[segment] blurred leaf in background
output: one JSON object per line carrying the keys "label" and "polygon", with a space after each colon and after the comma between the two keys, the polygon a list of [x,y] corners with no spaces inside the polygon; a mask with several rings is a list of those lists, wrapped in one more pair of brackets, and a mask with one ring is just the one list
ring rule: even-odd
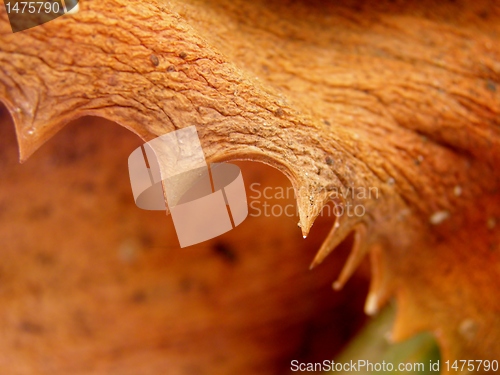
{"label": "blurred leaf in background", "polygon": [[[360,332],[340,355],[335,359],[335,363],[345,363],[363,361],[372,365],[386,363],[385,370],[376,371],[368,366],[361,368],[357,368],[356,374],[371,374],[375,373],[383,375],[399,372],[398,367],[401,364],[408,364],[405,368],[405,374],[417,374],[421,375],[436,374],[437,372],[431,370],[430,363],[437,363],[440,359],[439,348],[435,340],[430,333],[423,333],[401,343],[395,344],[391,344],[389,338],[390,332],[394,321],[395,311],[394,307],[388,307],[364,328]],[[352,371],[335,371],[326,373],[345,374],[352,373]],[[391,363],[393,370],[389,371],[391,367]]]}

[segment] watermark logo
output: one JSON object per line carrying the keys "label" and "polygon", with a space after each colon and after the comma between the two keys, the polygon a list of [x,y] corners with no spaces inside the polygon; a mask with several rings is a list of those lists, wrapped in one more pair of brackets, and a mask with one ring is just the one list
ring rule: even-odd
{"label": "watermark logo", "polygon": [[79,0],[23,1],[18,1],[4,0],[4,3],[12,30],[14,33],[28,29],[37,26],[55,19],[63,15],[71,13],[77,13]]}
{"label": "watermark logo", "polygon": [[[260,183],[256,182],[249,185],[249,203],[250,211],[249,216],[254,217],[284,217],[298,219],[299,214],[296,205],[297,196],[301,189],[307,189],[306,187],[299,187],[297,191],[291,186],[286,187],[278,186],[265,186]],[[319,216],[334,217],[339,217],[343,216],[352,217],[363,217],[366,213],[365,202],[379,199],[379,192],[377,187],[341,187],[330,186],[326,187],[318,187],[312,194],[308,189],[306,194],[321,195],[326,193],[328,199]]]}
{"label": "watermark logo", "polygon": [[242,223],[248,215],[248,209],[245,188],[240,168],[235,165],[227,163],[212,163],[209,168],[206,162],[199,138],[195,126],[191,126],[161,136],[150,141],[138,148],[129,156],[128,164],[133,195],[137,206],[146,210],[166,210],[165,197],[170,211],[181,248],[199,243],[223,234]]}

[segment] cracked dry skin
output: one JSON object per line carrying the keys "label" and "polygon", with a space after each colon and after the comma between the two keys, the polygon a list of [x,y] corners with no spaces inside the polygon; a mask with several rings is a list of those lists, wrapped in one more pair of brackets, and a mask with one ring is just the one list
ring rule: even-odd
{"label": "cracked dry skin", "polygon": [[94,115],[114,121],[148,140],[175,129],[196,124],[208,161],[241,159],[264,162],[285,173],[296,190],[302,233],[306,236],[334,188],[378,188],[379,198],[368,200],[347,195],[340,203],[366,206],[364,217],[340,217],[322,245],[312,265],[318,265],[350,232],[355,232],[352,253],[335,285],[339,289],[368,252],[372,262],[372,280],[365,310],[373,315],[392,296],[396,296],[398,311],[392,337],[400,341],[422,330],[431,330],[438,339],[444,359],[497,359],[500,354],[500,261],[499,232],[496,224],[500,219],[499,143],[500,103],[500,8],[496,2],[479,0],[454,2],[408,1],[367,3],[359,1],[322,2],[168,1],[83,1],[80,12],[18,34],[12,34],[3,8],[0,26],[0,97],[13,117],[23,161],[72,119],[85,115]]}

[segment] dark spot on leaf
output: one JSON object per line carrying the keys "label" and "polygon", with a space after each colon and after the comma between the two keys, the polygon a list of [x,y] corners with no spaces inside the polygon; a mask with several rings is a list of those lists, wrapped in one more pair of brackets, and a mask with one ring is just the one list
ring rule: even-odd
{"label": "dark spot on leaf", "polygon": [[159,65],[159,61],[158,57],[154,54],[153,53],[150,57],[150,59],[152,63],[155,67]]}
{"label": "dark spot on leaf", "polygon": [[133,303],[139,304],[143,303],[147,300],[147,296],[146,292],[142,290],[138,290],[133,293],[130,299]]}
{"label": "dark spot on leaf", "polygon": [[79,187],[82,192],[90,194],[94,193],[96,190],[96,184],[91,181],[87,181],[80,184]]}
{"label": "dark spot on leaf", "polygon": [[496,92],[496,85],[493,81],[489,80],[488,79],[486,83],[486,87],[489,91],[493,92]]}
{"label": "dark spot on leaf", "polygon": [[232,264],[236,263],[237,259],[237,256],[234,250],[228,244],[220,242],[219,242],[214,245],[213,249],[217,255],[218,255],[222,258],[227,262]]}
{"label": "dark spot on leaf", "polygon": [[478,15],[481,19],[487,19],[489,15],[489,14],[487,10],[483,10],[479,12]]}
{"label": "dark spot on leaf", "polygon": [[182,278],[179,285],[182,292],[186,293],[190,292],[193,288],[193,280],[189,278]]}
{"label": "dark spot on leaf", "polygon": [[169,65],[166,70],[168,72],[174,72],[176,71],[176,67],[173,65]]}
{"label": "dark spot on leaf", "polygon": [[21,331],[26,333],[39,335],[43,333],[44,329],[43,328],[40,324],[30,321],[22,321],[19,327]]}
{"label": "dark spot on leaf", "polygon": [[118,85],[118,81],[115,75],[111,75],[110,78],[109,76],[107,82],[109,86],[114,86]]}
{"label": "dark spot on leaf", "polygon": [[52,214],[53,211],[50,205],[43,205],[45,206],[41,206],[35,207],[30,211],[29,216],[30,219],[36,221],[44,219],[48,217]]}
{"label": "dark spot on leaf", "polygon": [[98,146],[94,143],[79,143],[74,139],[65,138],[65,142],[61,142],[61,145],[55,149],[51,156],[51,164],[60,166],[69,165],[79,161],[84,158],[90,155],[94,155],[96,153]]}
{"label": "dark spot on leaf", "polygon": [[151,234],[149,233],[142,233],[140,236],[140,241],[144,249],[147,250],[151,249],[153,246],[154,240]]}
{"label": "dark spot on leaf", "polygon": [[325,160],[326,164],[330,166],[334,164],[334,160],[331,156],[327,156]]}
{"label": "dark spot on leaf", "polygon": [[182,59],[186,59],[187,57],[187,53],[185,52],[181,52],[179,55],[180,58]]}
{"label": "dark spot on leaf", "polygon": [[330,126],[331,124],[329,121],[324,119],[323,121],[325,125]]}
{"label": "dark spot on leaf", "polygon": [[49,266],[55,263],[55,260],[53,255],[46,253],[42,252],[37,254],[35,259],[41,264],[45,266]]}
{"label": "dark spot on leaf", "polygon": [[282,117],[284,114],[284,112],[282,108],[278,108],[274,113],[277,117]]}

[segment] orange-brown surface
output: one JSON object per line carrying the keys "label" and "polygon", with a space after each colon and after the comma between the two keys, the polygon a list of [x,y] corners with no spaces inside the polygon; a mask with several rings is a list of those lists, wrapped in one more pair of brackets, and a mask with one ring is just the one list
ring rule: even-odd
{"label": "orange-brown surface", "polygon": [[[500,104],[500,10],[496,0],[341,2],[302,1],[154,1],[83,1],[79,14],[65,17],[21,33],[11,34],[4,12],[0,14],[0,97],[13,117],[23,161],[72,119],[88,114],[103,117],[126,127],[146,140],[184,126],[196,125],[209,161],[242,159],[266,162],[282,171],[296,188],[301,230],[306,235],[334,188],[378,188],[378,198],[343,197],[341,204],[363,204],[367,212],[363,217],[342,217],[326,239],[316,259],[316,265],[351,232],[355,231],[353,251],[336,285],[341,286],[368,252],[372,260],[372,282],[365,310],[375,314],[390,296],[396,296],[398,309],[393,338],[398,341],[422,330],[431,330],[438,339],[445,359],[498,359],[500,336],[500,258],[498,222],[500,218],[499,144]],[[98,142],[105,135],[98,126],[88,127],[87,143]],[[248,232],[249,239],[263,238],[262,233],[276,233],[277,224]],[[301,244],[295,228],[279,233],[291,244]],[[295,257],[304,255],[292,245],[282,245],[283,253]],[[240,322],[253,320],[253,311],[243,309]],[[236,229],[230,235],[235,243],[246,242]],[[204,265],[207,274],[222,278],[222,272]],[[236,362],[246,360],[243,346],[232,359]],[[106,196],[118,200],[119,193],[106,186]],[[312,230],[309,237],[320,243],[323,238]],[[36,182],[27,194],[36,199]],[[263,347],[260,359],[274,354]],[[64,230],[65,240],[71,240],[71,229]],[[85,235],[85,241],[96,241],[97,236]],[[291,319],[296,308],[285,308]],[[256,265],[268,261],[255,256]],[[97,227],[105,231],[107,221]],[[302,299],[316,298],[312,292]],[[325,272],[321,265],[316,272]]]}

